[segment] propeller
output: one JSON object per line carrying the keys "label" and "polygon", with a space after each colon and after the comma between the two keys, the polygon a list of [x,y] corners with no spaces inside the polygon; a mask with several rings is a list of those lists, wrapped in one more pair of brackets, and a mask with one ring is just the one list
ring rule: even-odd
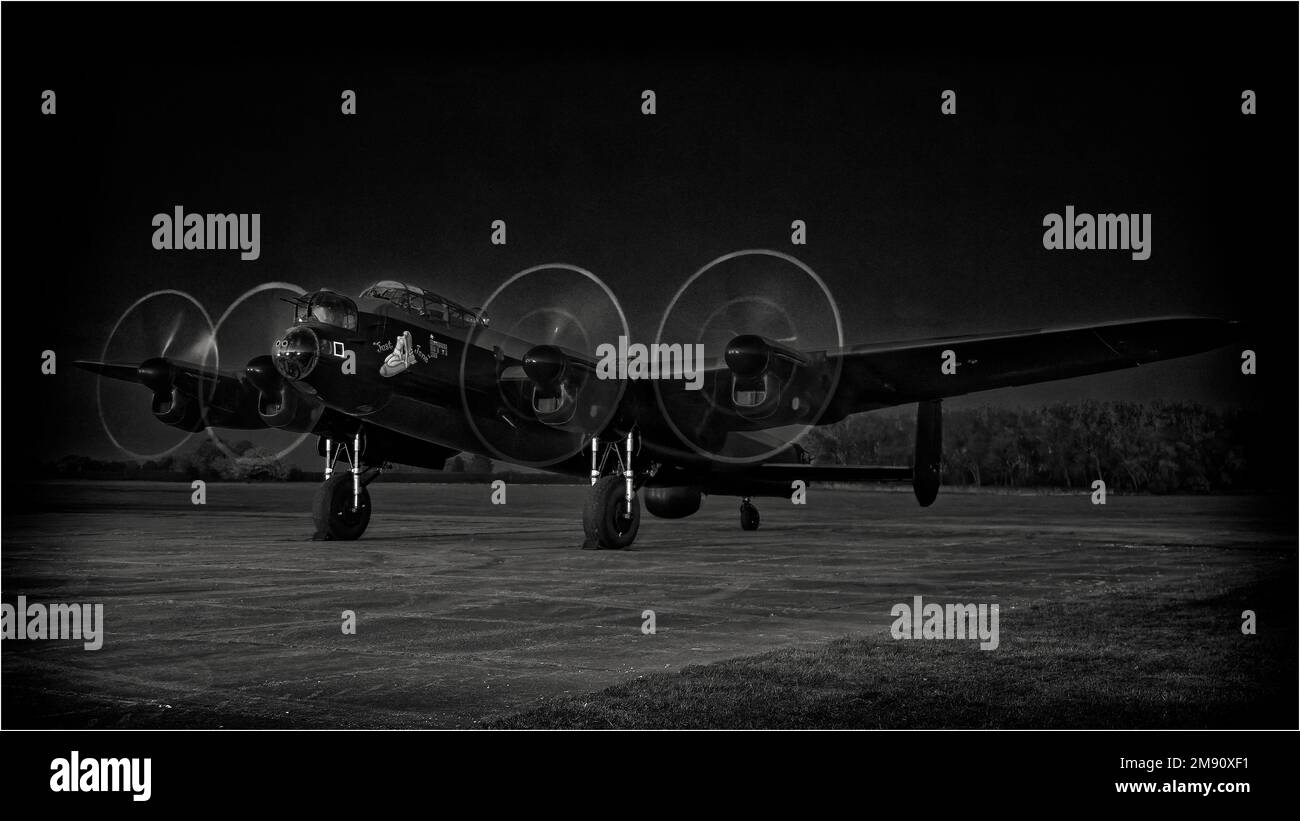
{"label": "propeller", "polygon": [[[817,423],[829,403],[839,376],[838,360],[825,360],[819,353],[844,346],[838,305],[820,277],[800,260],[778,251],[756,249],[731,253],[706,264],[678,289],[662,316],[655,341],[666,344],[695,342],[703,345],[711,376],[699,391],[691,391],[680,381],[655,381],[655,393],[661,412],[682,443],[693,451],[717,461],[744,464],[773,459]],[[760,438],[727,432],[763,429]]]}
{"label": "propeller", "polygon": [[[461,365],[462,395],[469,422],[487,453],[505,462],[534,467],[548,467],[579,454],[592,434],[603,430],[617,411],[624,384],[616,379],[600,379],[595,371],[598,347],[628,335],[627,323],[616,297],[595,275],[576,266],[553,264],[527,269],[503,281],[481,308],[492,324],[472,329]],[[485,385],[468,358],[488,356],[481,351],[494,352],[493,385]]]}
{"label": "propeller", "polygon": [[[160,418],[180,420],[183,408],[172,404],[172,388],[176,378],[173,363],[187,363],[210,369],[218,368],[218,355],[213,339],[213,324],[207,311],[193,296],[184,291],[165,289],[145,294],[125,309],[107,334],[96,370],[102,375],[130,376],[153,392],[155,413],[164,412]],[[108,438],[120,452],[140,461],[160,459],[176,451],[193,436],[193,431],[162,425],[142,411],[143,398],[139,387],[124,381],[99,378],[97,382],[96,396],[102,426]],[[198,413],[194,413],[193,427],[197,427]]]}

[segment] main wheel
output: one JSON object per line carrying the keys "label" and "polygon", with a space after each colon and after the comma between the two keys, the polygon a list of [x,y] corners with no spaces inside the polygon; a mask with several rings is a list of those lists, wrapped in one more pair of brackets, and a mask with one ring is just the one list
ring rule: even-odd
{"label": "main wheel", "polygon": [[367,487],[361,487],[358,507],[353,510],[353,477],[351,473],[337,473],[318,487],[313,504],[313,518],[316,530],[315,538],[327,540],[354,540],[360,537],[367,527],[371,516],[371,505]]}
{"label": "main wheel", "polygon": [[760,521],[759,510],[753,505],[745,502],[740,509],[740,517],[742,530],[749,531],[753,531],[758,529]]}
{"label": "main wheel", "polygon": [[630,517],[626,511],[625,479],[617,476],[607,476],[600,479],[591,488],[584,507],[583,518],[584,531],[588,542],[607,549],[620,549],[629,545],[634,541],[639,528],[640,512],[640,499],[633,495]]}

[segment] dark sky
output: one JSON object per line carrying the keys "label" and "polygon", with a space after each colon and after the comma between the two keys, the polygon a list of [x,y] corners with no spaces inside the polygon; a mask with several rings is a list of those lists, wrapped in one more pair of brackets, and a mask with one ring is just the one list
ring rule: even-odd
{"label": "dark sky", "polygon": [[[6,381],[9,417],[24,425],[23,455],[44,459],[71,452],[114,456],[95,409],[95,378],[70,367],[72,358],[98,357],[121,311],[148,291],[170,287],[191,292],[215,318],[246,289],[271,280],[352,292],[381,277],[420,282],[464,302],[477,304],[513,272],[548,261],[592,269],[618,294],[638,337],[649,339],[673,291],[704,263],[731,251],[764,246],[795,254],[822,275],[840,306],[848,343],[1188,314],[1249,321],[1262,373],[1242,379],[1235,349],[1144,369],[962,399],[1027,404],[1083,398],[1182,399],[1271,409],[1286,436],[1293,436],[1295,392],[1289,362],[1295,339],[1296,224],[1296,6],[1288,5],[916,7],[772,6],[429,9],[391,6],[53,7],[4,5],[4,340],[20,378]],[[1141,263],[1122,253],[1043,250],[1042,217],[1072,204],[1080,211],[1153,213],[1153,253]],[[155,252],[150,218],[179,204],[198,212],[261,213],[261,259],[243,263],[234,252]],[[290,309],[267,294],[253,300],[222,341],[223,367],[239,367],[291,321]],[[146,390],[105,388],[109,416],[143,447],[176,441],[149,417]],[[57,377],[39,375],[39,354],[50,347],[62,358]],[[358,94],[358,115],[341,116],[339,94],[346,87]],[[493,219],[508,221],[508,246],[488,244]],[[790,246],[791,220],[808,222],[808,246]],[[938,113],[943,89],[957,91],[957,116]],[[40,92],[56,89],[58,114],[40,115]],[[1242,116],[1239,94],[1257,91],[1259,114]],[[641,90],[656,91],[658,113],[641,115]],[[115,351],[146,343],[147,328],[115,342]],[[824,311],[801,305],[803,323],[824,322]]]}

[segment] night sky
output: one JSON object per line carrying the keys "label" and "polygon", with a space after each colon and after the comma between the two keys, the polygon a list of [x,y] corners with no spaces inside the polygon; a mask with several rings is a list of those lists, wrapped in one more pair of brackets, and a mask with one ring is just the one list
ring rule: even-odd
{"label": "night sky", "polygon": [[[594,271],[617,293],[638,338],[649,341],[673,291],[706,262],[740,248],[771,248],[796,255],[819,273],[835,295],[850,343],[1192,314],[1241,319],[1252,329],[1241,347],[1148,368],[960,399],[957,403],[1033,404],[1074,399],[1181,399],[1265,409],[1293,446],[1296,247],[1296,6],[1205,7],[832,7],[474,8],[453,12],[413,7],[45,7],[4,6],[4,343],[8,354],[8,443],[36,460],[72,453],[119,458],[97,421],[94,378],[70,362],[101,355],[109,329],[136,298],[163,287],[190,291],[215,318],[242,292],[267,280],[356,292],[381,277],[421,283],[465,303],[477,304],[512,273],[543,262],[567,262]],[[150,218],[179,204],[195,212],[260,212],[262,257],[246,263],[233,251],[154,251]],[[1041,220],[1068,205],[1084,212],[1152,212],[1154,252],[1146,262],[1119,251],[1046,251]],[[291,322],[291,308],[264,293],[221,336],[223,367],[239,368]],[[106,413],[142,446],[167,447],[177,434],[151,420],[145,388],[105,387]],[[1240,376],[1240,348],[1258,350],[1260,375]],[[115,350],[149,342],[137,316]],[[57,376],[39,374],[40,352],[49,347],[61,357]],[[508,245],[490,245],[490,222],[507,221]],[[789,244],[793,219],[808,223],[808,245]],[[957,91],[957,116],[939,114],[943,89]],[[1258,115],[1241,115],[1242,89],[1258,93]],[[340,114],[341,90],[357,91],[357,115]],[[40,93],[57,91],[57,115],[40,115]],[[643,89],[657,92],[657,114],[640,114]],[[794,308],[808,326],[826,321],[820,308]],[[165,309],[148,317],[158,335],[170,332]]]}

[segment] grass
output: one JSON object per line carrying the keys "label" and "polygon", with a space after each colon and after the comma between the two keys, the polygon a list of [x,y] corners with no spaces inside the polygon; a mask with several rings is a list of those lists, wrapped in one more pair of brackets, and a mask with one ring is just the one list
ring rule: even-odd
{"label": "grass", "polygon": [[[1001,614],[1001,647],[990,652],[964,641],[894,641],[887,637],[839,639],[812,649],[788,649],[639,678],[590,695],[561,698],[523,712],[491,718],[482,725],[497,729],[556,728],[1288,728],[1297,728],[1297,675],[1294,565],[1289,572],[1230,586],[1193,591],[1117,589],[1064,602],[1049,602]],[[1241,611],[1255,610],[1259,632],[1249,637],[1241,633]]]}

